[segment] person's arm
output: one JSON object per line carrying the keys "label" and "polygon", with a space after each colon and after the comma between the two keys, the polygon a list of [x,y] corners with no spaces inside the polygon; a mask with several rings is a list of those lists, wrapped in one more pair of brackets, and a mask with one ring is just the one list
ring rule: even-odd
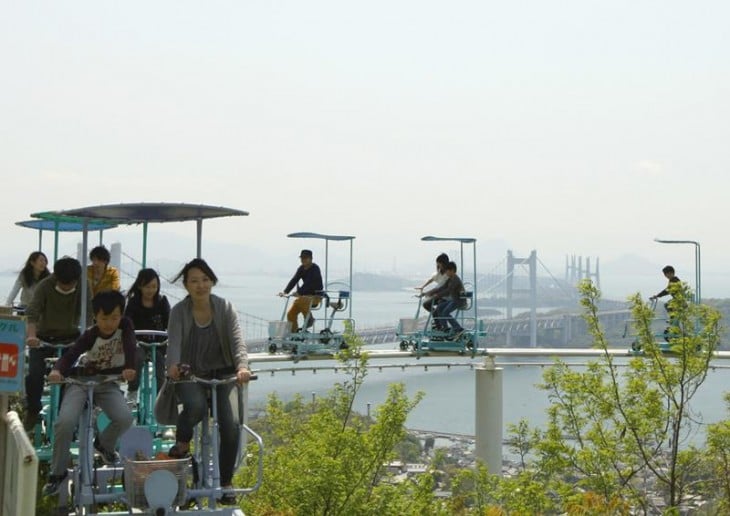
{"label": "person's arm", "polygon": [[678,277],[674,277],[670,279],[669,279],[667,287],[665,288],[657,294],[649,298],[652,300],[666,296],[670,294],[669,289],[672,283],[675,283],[680,281]]}
{"label": "person's arm", "polygon": [[302,268],[300,265],[297,269],[294,275],[286,286],[283,291],[278,294],[281,296],[288,294],[297,283],[300,279],[302,275]]}
{"label": "person's arm", "polygon": [[25,314],[27,323],[26,326],[26,342],[28,346],[35,347],[39,345],[39,341],[37,337],[37,324],[40,320],[40,316],[45,310],[46,306],[47,288],[47,284],[39,284],[30,303],[26,309]]}
{"label": "person's arm", "polygon": [[313,293],[317,293],[324,290],[324,286],[320,268],[316,264],[312,267],[313,269],[311,279],[311,288]]}
{"label": "person's arm", "polygon": [[13,306],[15,299],[23,286],[22,279],[22,271],[18,276],[10,292],[6,301],[6,306]]}
{"label": "person's arm", "polygon": [[251,373],[248,367],[248,362],[247,349],[236,311],[231,303],[226,300],[226,315],[230,329],[231,342],[233,358],[236,365],[236,374],[238,383],[241,384],[248,382],[251,376]]}
{"label": "person's arm", "polygon": [[121,288],[120,275],[118,270],[114,267],[109,267],[108,271],[110,278],[111,289],[119,291]]}
{"label": "person's arm", "polygon": [[136,344],[137,342],[133,324],[130,318],[122,318],[122,343],[124,352],[125,362],[124,368],[122,372],[122,376],[127,382],[134,380],[136,373],[135,361],[136,351]]}
{"label": "person's arm", "polygon": [[169,322],[170,314],[170,305],[168,300],[166,296],[162,296],[160,303],[160,310],[163,328],[163,330],[167,330]]}
{"label": "person's arm", "polygon": [[133,323],[136,321],[137,311],[138,313],[136,298],[128,298],[124,312],[123,316],[129,318]]}
{"label": "person's arm", "polygon": [[[94,315],[92,303],[93,293],[90,285],[89,284],[87,289],[86,304],[86,319],[84,329],[91,327],[94,323]],[[84,321],[81,322],[84,324]]]}
{"label": "person's arm", "polygon": [[420,287],[416,287],[416,289],[422,291],[430,284],[436,281],[437,278],[439,274],[438,272],[434,274]]}
{"label": "person's arm", "polygon": [[171,310],[168,327],[168,344],[166,356],[166,367],[168,376],[176,380],[179,378],[179,372],[178,365],[181,360],[181,353],[183,334],[183,307],[182,303],[178,303]]}
{"label": "person's arm", "polygon": [[75,363],[79,356],[90,349],[93,345],[98,334],[98,330],[94,327],[84,332],[67,350],[54,364],[53,369],[59,372],[62,376],[66,376],[71,368]]}
{"label": "person's arm", "polygon": [[457,276],[455,276],[452,281],[453,285],[451,287],[451,296],[453,300],[457,301],[462,298],[465,294],[465,288],[463,283],[461,279]]}
{"label": "person's arm", "polygon": [[231,302],[226,301],[226,317],[229,329],[229,333],[231,338],[231,348],[234,364],[237,369],[248,368],[248,362],[247,347],[243,335],[238,316]]}
{"label": "person's arm", "polygon": [[435,298],[443,297],[441,296],[448,291],[450,280],[447,280],[444,284],[429,291],[423,294],[425,296]]}
{"label": "person's arm", "polygon": [[418,290],[423,291],[427,286],[433,282],[433,278],[429,278],[424,284],[419,287],[414,287]]}

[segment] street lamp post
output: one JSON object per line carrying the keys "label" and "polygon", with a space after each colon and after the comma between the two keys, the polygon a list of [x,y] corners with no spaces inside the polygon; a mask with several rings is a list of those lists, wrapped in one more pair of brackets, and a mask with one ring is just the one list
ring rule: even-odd
{"label": "street lamp post", "polygon": [[695,246],[695,298],[698,305],[701,301],[701,271],[700,246],[699,242],[691,240],[668,240],[655,238],[654,241],[665,244],[691,244]]}

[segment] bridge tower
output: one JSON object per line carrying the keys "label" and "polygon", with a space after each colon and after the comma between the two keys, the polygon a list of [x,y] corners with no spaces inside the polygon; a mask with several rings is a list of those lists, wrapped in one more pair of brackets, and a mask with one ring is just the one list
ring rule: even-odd
{"label": "bridge tower", "polygon": [[585,268],[583,265],[583,256],[577,256],[573,255],[569,258],[566,254],[566,258],[565,281],[572,285],[576,285],[581,279],[592,279],[596,287],[600,289],[600,279],[599,258],[596,256],[595,265],[595,271],[592,271],[591,266],[591,261],[590,257],[585,257]]}
{"label": "bridge tower", "polygon": [[[507,319],[512,319],[513,299],[513,293],[529,293],[530,319],[530,347],[534,349],[537,345],[537,257],[536,250],[532,250],[528,258],[518,258],[514,256],[511,250],[508,250],[507,263],[506,302]],[[514,288],[514,275],[515,265],[527,265],[529,269],[529,288]],[[512,347],[511,332],[508,330],[506,336],[506,347]]]}

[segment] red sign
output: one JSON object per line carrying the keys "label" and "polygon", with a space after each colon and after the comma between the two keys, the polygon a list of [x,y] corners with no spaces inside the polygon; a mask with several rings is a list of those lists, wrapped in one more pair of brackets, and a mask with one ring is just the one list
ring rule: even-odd
{"label": "red sign", "polygon": [[18,355],[19,351],[19,347],[15,344],[0,343],[0,378],[6,377],[15,378],[18,372],[18,365],[19,359]]}

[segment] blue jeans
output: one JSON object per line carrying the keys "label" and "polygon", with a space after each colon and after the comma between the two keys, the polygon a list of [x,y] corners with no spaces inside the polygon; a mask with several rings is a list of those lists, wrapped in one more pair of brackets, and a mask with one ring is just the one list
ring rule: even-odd
{"label": "blue jeans", "polygon": [[462,331],[463,329],[456,319],[453,317],[452,313],[459,308],[460,301],[450,300],[445,300],[437,304],[436,311],[437,315],[435,315],[447,324],[454,332]]}
{"label": "blue jeans", "polygon": [[[231,383],[217,386],[217,410],[220,439],[219,454],[219,467],[222,486],[230,485],[232,479],[240,433],[239,428],[234,420],[232,407],[229,398],[235,384]],[[194,427],[207,416],[208,408],[208,386],[191,382],[176,383],[176,393],[183,407],[178,417],[176,435],[177,441],[188,443],[193,437]]]}

